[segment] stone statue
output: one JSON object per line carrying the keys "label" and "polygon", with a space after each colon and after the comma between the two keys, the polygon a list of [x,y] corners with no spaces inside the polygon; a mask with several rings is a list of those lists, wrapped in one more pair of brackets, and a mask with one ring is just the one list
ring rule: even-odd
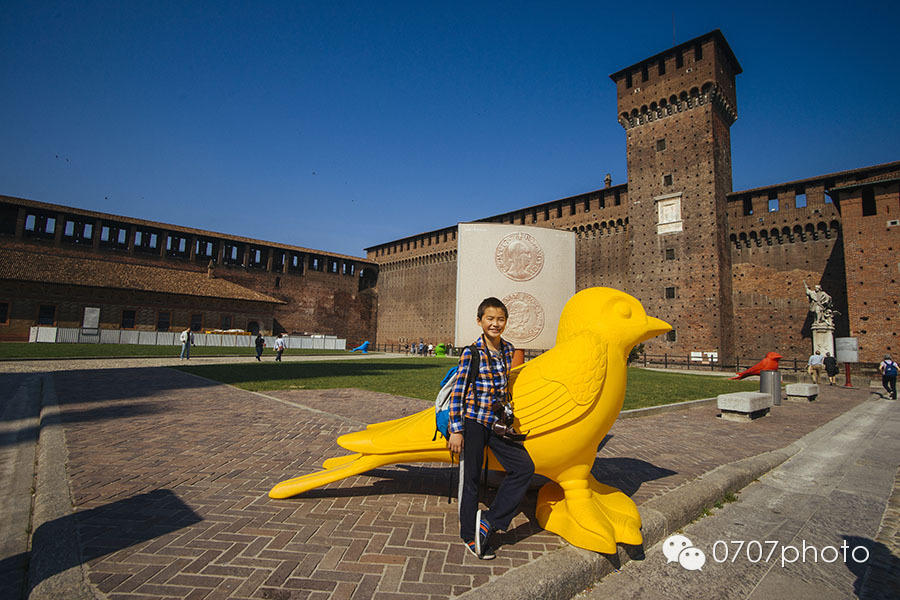
{"label": "stone statue", "polygon": [[809,311],[815,313],[814,325],[826,326],[832,329],[834,328],[834,315],[839,314],[834,308],[832,298],[829,294],[822,289],[820,285],[815,285],[814,289],[809,288],[804,280],[805,291],[810,304]]}

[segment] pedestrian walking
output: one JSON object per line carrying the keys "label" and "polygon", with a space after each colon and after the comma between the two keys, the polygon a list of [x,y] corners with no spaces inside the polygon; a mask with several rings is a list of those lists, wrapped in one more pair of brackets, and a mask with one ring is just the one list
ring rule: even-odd
{"label": "pedestrian walking", "polygon": [[808,372],[814,383],[818,385],[820,376],[824,369],[824,359],[819,350],[815,350],[814,354],[811,355],[808,360]]}
{"label": "pedestrian walking", "polygon": [[183,360],[190,360],[190,348],[194,341],[193,332],[188,328],[181,332],[180,337],[182,348],[180,358]]}
{"label": "pedestrian walking", "polygon": [[884,360],[879,364],[879,369],[882,374],[882,384],[884,388],[888,393],[891,399],[897,400],[896,383],[898,372],[898,367],[897,363],[893,361],[890,354],[884,354]]}
{"label": "pedestrian walking", "polygon": [[838,373],[837,361],[836,358],[831,355],[830,352],[826,352],[826,355],[824,359],[824,367],[829,380],[829,385],[834,385],[836,377]]}
{"label": "pedestrian walking", "polygon": [[257,336],[255,340],[256,357],[257,361],[261,361],[261,357],[263,350],[265,346],[265,341],[261,334],[262,333],[257,333]]}
{"label": "pedestrian walking", "polygon": [[274,343],[274,350],[276,354],[275,362],[282,362],[282,355],[285,349],[285,343],[283,338],[283,334],[278,334]]}

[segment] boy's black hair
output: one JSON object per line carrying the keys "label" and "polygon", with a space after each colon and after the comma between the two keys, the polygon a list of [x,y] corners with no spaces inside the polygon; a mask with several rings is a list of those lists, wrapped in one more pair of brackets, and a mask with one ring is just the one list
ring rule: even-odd
{"label": "boy's black hair", "polygon": [[495,297],[487,297],[479,305],[477,311],[477,319],[480,320],[487,308],[500,308],[504,313],[504,315],[507,319],[509,315],[506,305],[499,299]]}

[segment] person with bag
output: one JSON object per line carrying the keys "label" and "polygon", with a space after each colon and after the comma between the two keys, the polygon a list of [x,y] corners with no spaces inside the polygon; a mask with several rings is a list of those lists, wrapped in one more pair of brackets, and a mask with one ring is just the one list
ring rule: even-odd
{"label": "person with bag", "polygon": [[[508,318],[508,310],[500,299],[489,297],[482,301],[477,310],[477,322],[484,332],[474,344],[463,349],[450,401],[448,449],[460,458],[460,535],[468,551],[480,559],[488,560],[496,557],[489,543],[492,534],[507,528],[528,488],[534,471],[534,463],[521,442],[524,437],[512,430],[512,408],[509,402],[509,375],[515,347],[501,337]],[[478,506],[478,486],[487,447],[507,472],[490,508],[484,512]],[[472,385],[466,385],[470,368],[478,368]]]}
{"label": "person with bag", "polygon": [[897,400],[896,383],[898,372],[898,364],[893,361],[890,354],[884,354],[884,360],[879,364],[879,369],[882,374],[882,384],[884,388],[888,393],[891,399]]}
{"label": "person with bag", "polygon": [[255,339],[255,343],[256,357],[257,361],[261,361],[261,356],[263,352],[263,349],[265,345],[265,341],[263,337],[259,331]]}
{"label": "person with bag", "polygon": [[182,331],[180,335],[180,339],[182,347],[180,358],[184,360],[185,359],[190,359],[190,348],[194,341],[194,337],[192,332],[189,328]]}
{"label": "person with bag", "polygon": [[275,362],[282,362],[282,355],[285,349],[285,343],[282,334],[278,334],[275,340],[274,345],[274,350],[276,354]]}
{"label": "person with bag", "polygon": [[839,371],[836,358],[831,355],[830,352],[826,352],[826,355],[824,359],[824,367],[829,381],[829,385],[835,385],[837,376]]}

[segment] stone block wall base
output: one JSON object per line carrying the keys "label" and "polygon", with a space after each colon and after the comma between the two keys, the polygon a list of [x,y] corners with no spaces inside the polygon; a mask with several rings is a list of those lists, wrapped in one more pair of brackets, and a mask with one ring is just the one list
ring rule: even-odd
{"label": "stone block wall base", "polygon": [[807,403],[812,402],[816,400],[817,396],[813,395],[813,396],[788,395],[787,395],[786,398],[789,401],[803,403]]}
{"label": "stone block wall base", "polygon": [[718,415],[721,419],[738,422],[748,422],[765,416],[769,414],[770,410],[769,408],[766,408],[747,413],[743,412],[724,410]]}

